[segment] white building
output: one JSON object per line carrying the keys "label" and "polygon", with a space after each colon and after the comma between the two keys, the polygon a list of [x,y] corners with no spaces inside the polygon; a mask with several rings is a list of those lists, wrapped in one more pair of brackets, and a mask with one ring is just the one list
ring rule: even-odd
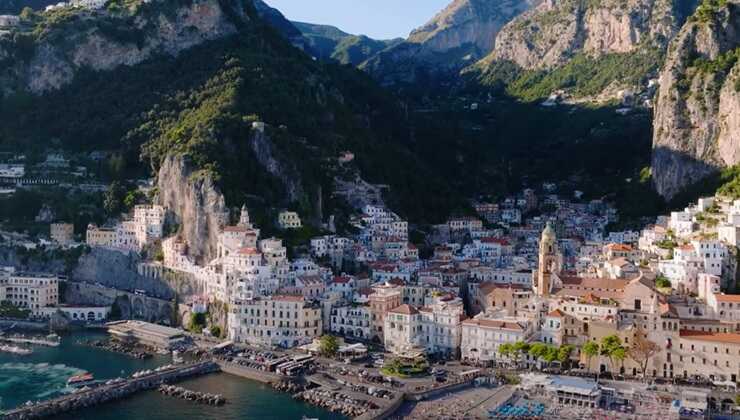
{"label": "white building", "polygon": [[58,286],[59,280],[57,276],[49,274],[21,273],[12,273],[7,276],[0,276],[0,302],[7,301],[18,308],[31,310],[33,314],[38,314],[41,308],[57,305],[59,300],[58,291]]}
{"label": "white building", "polygon": [[498,351],[502,344],[512,344],[518,341],[527,341],[532,337],[534,330],[531,323],[512,317],[497,318],[483,313],[474,318],[463,321],[462,325],[461,358],[470,362],[487,364],[502,359]]}
{"label": "white building", "polygon": [[450,295],[435,297],[431,305],[420,309],[420,315],[421,329],[417,340],[419,345],[424,347],[427,353],[441,355],[447,357],[456,357],[460,346],[462,331],[462,325],[465,315],[462,299]]}
{"label": "white building", "polygon": [[321,335],[323,329],[321,307],[316,302],[307,300],[300,296],[273,296],[264,298],[257,298],[249,300],[236,300],[231,303],[228,319],[229,330],[228,337],[235,342],[266,347],[276,347],[290,348],[300,345],[311,343],[313,339]]}
{"label": "white building", "polygon": [[332,308],[330,313],[329,330],[334,334],[362,339],[370,339],[372,336],[372,327],[371,322],[372,318],[372,314],[369,306],[365,305],[348,304]]}
{"label": "white building", "polygon": [[297,229],[302,227],[301,220],[299,216],[296,212],[288,211],[284,211],[279,213],[278,218],[278,224],[281,229]]}

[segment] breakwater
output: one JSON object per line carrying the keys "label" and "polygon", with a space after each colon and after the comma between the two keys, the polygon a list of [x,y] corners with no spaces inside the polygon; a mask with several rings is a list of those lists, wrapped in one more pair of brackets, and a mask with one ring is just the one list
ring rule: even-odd
{"label": "breakwater", "polygon": [[217,406],[225,404],[227,400],[221,395],[201,392],[189,390],[182,387],[171,385],[162,384],[159,388],[159,392],[165,395],[199,403]]}
{"label": "breakwater", "polygon": [[333,412],[337,412],[350,417],[357,417],[362,415],[371,410],[375,410],[380,407],[374,402],[355,398],[341,392],[328,390],[319,388],[320,389],[310,389],[295,395],[294,398],[326,409]]}
{"label": "breakwater", "polygon": [[93,340],[80,342],[83,344],[92,347],[94,347],[121,354],[141,360],[153,357],[151,353],[118,343],[108,339],[103,340]]}
{"label": "breakwater", "polygon": [[23,420],[43,418],[124,398],[138,392],[157,388],[161,385],[179,381],[184,379],[219,371],[218,365],[210,361],[193,364],[174,366],[153,371],[133,376],[123,380],[105,384],[95,388],[81,391],[49,400],[20,407],[5,413],[3,418],[7,420]]}

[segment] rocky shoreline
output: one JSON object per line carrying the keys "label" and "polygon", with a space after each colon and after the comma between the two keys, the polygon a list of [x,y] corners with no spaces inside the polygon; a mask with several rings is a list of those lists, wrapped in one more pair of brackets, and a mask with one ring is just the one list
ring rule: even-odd
{"label": "rocky shoreline", "polygon": [[146,351],[128,346],[109,340],[94,340],[90,341],[82,341],[81,343],[88,346],[105,350],[121,354],[141,360],[153,357],[153,354]]}
{"label": "rocky shoreline", "polygon": [[379,408],[374,402],[355,399],[340,392],[317,389],[310,389],[294,395],[294,398],[328,410],[332,412],[336,412],[349,417],[357,417],[362,415],[371,410],[375,410]]}
{"label": "rocky shoreline", "polygon": [[159,392],[165,395],[171,396],[203,404],[218,406],[225,404],[226,400],[222,395],[199,392],[186,389],[182,387],[171,385],[163,384],[158,388]]}
{"label": "rocky shoreline", "polygon": [[273,382],[269,384],[274,389],[278,391],[287,393],[294,394],[305,391],[308,388],[304,385],[294,382],[290,381],[282,381],[278,382]]}

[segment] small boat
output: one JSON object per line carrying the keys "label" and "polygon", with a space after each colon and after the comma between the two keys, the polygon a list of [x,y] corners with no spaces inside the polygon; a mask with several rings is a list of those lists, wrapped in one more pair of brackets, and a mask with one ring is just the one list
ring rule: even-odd
{"label": "small boat", "polygon": [[18,346],[6,345],[0,345],[0,352],[4,352],[19,355],[28,355],[32,353],[32,350],[24,348]]}
{"label": "small boat", "polygon": [[95,379],[91,373],[83,373],[85,374],[76,375],[69,378],[66,385],[73,387],[82,387],[94,383]]}

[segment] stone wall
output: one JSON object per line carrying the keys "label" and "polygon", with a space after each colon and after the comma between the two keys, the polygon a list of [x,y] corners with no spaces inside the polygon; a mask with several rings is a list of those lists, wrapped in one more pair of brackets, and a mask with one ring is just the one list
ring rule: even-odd
{"label": "stone wall", "polygon": [[73,305],[117,306],[121,311],[120,316],[124,319],[137,319],[152,322],[170,322],[173,317],[173,301],[138,295],[133,293],[93,284],[69,281],[64,289],[66,302]]}

